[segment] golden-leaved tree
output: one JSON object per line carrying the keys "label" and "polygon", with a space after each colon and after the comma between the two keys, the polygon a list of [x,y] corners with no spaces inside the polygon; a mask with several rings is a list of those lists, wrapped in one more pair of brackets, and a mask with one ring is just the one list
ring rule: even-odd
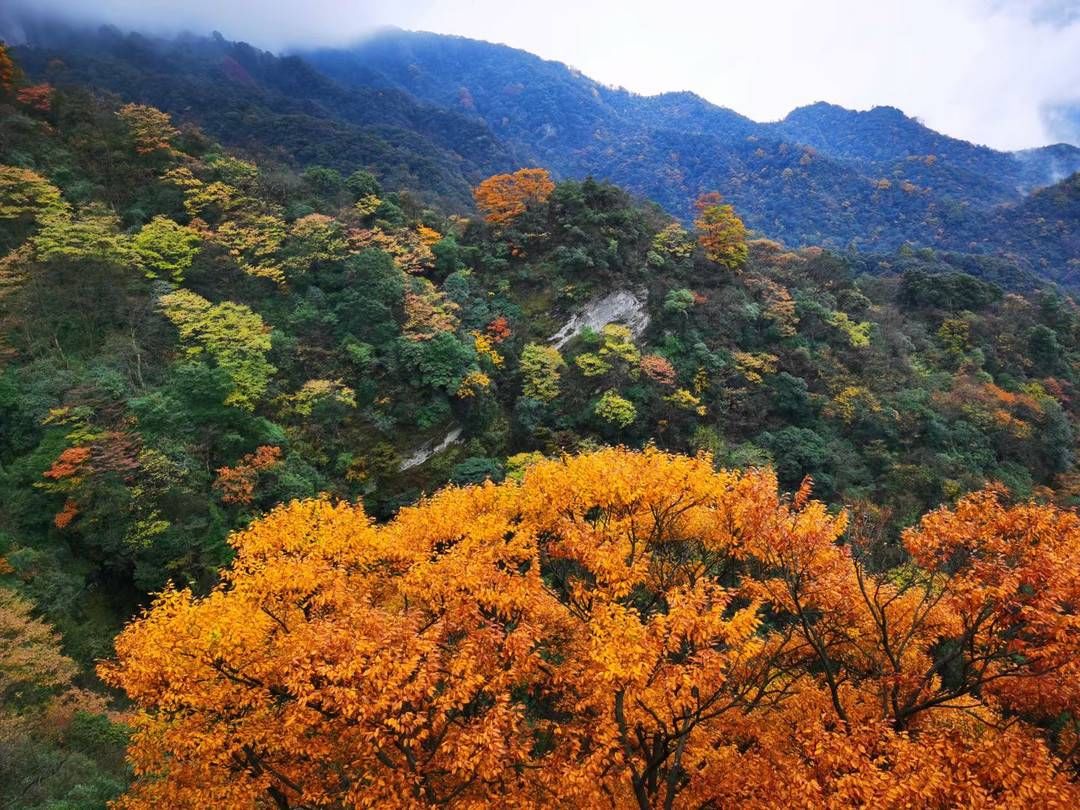
{"label": "golden-leaved tree", "polygon": [[698,233],[698,241],[708,260],[734,271],[739,270],[748,258],[747,229],[730,204],[724,204],[719,194],[714,192],[699,197],[695,204],[698,214],[694,223]]}
{"label": "golden-leaved tree", "polygon": [[525,213],[529,206],[541,204],[546,201],[554,190],[555,186],[547,170],[538,168],[525,168],[512,173],[495,175],[484,180],[474,190],[474,196],[477,206],[487,222],[498,225],[505,225]]}
{"label": "golden-leaved tree", "polygon": [[117,639],[117,658],[100,673],[140,706],[130,755],[138,780],[120,807],[544,807],[826,807],[1079,806],[1075,761],[1080,635],[1080,518],[1038,504],[1006,507],[994,490],[970,496],[951,511],[936,511],[904,536],[911,562],[880,576],[862,567],[858,542],[844,542],[846,520],[810,498],[808,484],[791,500],[780,496],[771,471],[714,471],[710,458],[610,449],[576,457],[530,463],[512,483],[448,489],[375,526],[357,506],[317,499],[284,505],[232,538],[238,554],[222,585],[205,598],[170,589]]}

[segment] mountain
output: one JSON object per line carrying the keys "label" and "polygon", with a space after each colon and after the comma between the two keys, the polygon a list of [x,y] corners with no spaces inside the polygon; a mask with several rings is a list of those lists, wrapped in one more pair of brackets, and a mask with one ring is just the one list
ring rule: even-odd
{"label": "mountain", "polygon": [[[782,121],[763,125],[687,92],[646,97],[603,85],[564,65],[507,47],[456,37],[392,30],[381,33],[349,49],[311,51],[302,55],[325,74],[347,85],[366,84],[399,89],[425,101],[479,117],[492,132],[563,176],[593,175],[610,179],[686,218],[691,215],[691,202],[701,193],[715,188],[736,205],[751,226],[785,242],[890,251],[905,243],[1002,254],[1026,261],[1011,250],[1016,238],[1003,239],[989,228],[1009,218],[1008,211],[1034,189],[1056,183],[1080,169],[1080,149],[1065,143],[1011,154],[942,135],[889,106],[860,113],[820,102],[794,111]],[[1043,231],[1035,242],[1039,272],[1066,274],[1076,230],[1075,220],[1057,217],[1065,233],[1061,238]]]}
{"label": "mountain", "polygon": [[42,23],[24,30],[33,46],[16,50],[24,70],[58,84],[81,84],[111,91],[126,99],[146,102],[198,124],[221,141],[299,165],[325,165],[344,170],[373,165],[392,186],[423,187],[428,195],[456,206],[469,204],[471,186],[490,173],[515,167],[521,161],[481,123],[449,110],[438,109],[391,88],[344,86],[327,78],[298,57],[281,57],[220,37],[181,36],[174,39],[152,38],[107,27],[89,31]]}
{"label": "mountain", "polygon": [[264,159],[349,170],[363,165],[392,187],[408,187],[428,201],[459,207],[469,205],[469,189],[483,177],[527,164],[548,167],[556,177],[607,179],[689,221],[698,195],[715,190],[732,202],[752,229],[785,243],[887,253],[905,244],[1002,256],[1049,279],[1072,279],[1078,223],[1050,205],[1040,207],[1049,225],[1014,213],[1032,191],[1062,180],[1080,168],[1080,148],[1063,144],[1009,154],[938,134],[894,108],[879,107],[861,113],[822,103],[797,109],[780,122],[759,123],[687,92],[643,96],[596,82],[569,67],[507,46],[436,34],[386,30],[346,49],[323,49],[278,56],[221,37],[157,39],[106,29],[91,32],[41,24],[24,26],[28,43],[17,54],[31,74],[58,83],[83,83],[152,104],[200,126],[214,137]]}
{"label": "mountain", "polygon": [[[865,112],[851,110],[820,102],[793,110],[786,118],[771,127],[784,138],[810,146],[824,155],[861,164],[872,174],[891,175],[890,169],[899,169],[908,175],[923,169],[919,177],[928,187],[947,179],[949,171],[975,185],[950,189],[950,196],[961,196],[979,202],[1014,200],[1017,194],[1056,182],[1080,168],[1080,149],[1063,143],[1009,154],[937,133],[894,107],[877,107]],[[996,192],[993,197],[986,197],[987,191]]]}
{"label": "mountain", "polygon": [[[826,132],[815,148],[686,93],[640,98],[510,50],[452,39],[434,77],[396,51],[378,69],[357,56],[339,79],[303,56],[281,57],[218,37],[157,39],[105,30],[77,35],[52,28],[12,55],[0,44],[0,808],[27,810],[198,807],[537,807],[782,806],[795,794],[815,808],[855,794],[865,806],[1080,806],[1075,734],[1080,578],[1080,304],[1047,277],[1076,285],[1080,174],[1001,204],[978,203],[974,180],[1008,193],[982,162],[1010,167],[1010,157],[940,141],[941,162],[918,155],[929,135],[895,112],[817,111],[850,123],[858,137]],[[880,253],[787,246],[748,231],[731,207],[708,203],[692,227],[639,195],[654,192],[682,213],[701,179],[717,180],[761,231],[828,244],[841,226],[880,246],[936,216],[932,237],[968,250],[911,246]],[[911,163],[952,179],[971,202],[883,177],[881,167]],[[539,167],[482,179],[488,172],[558,160],[564,173],[598,170],[635,179],[637,195],[599,179],[555,178]],[[436,98],[458,61],[476,91]],[[506,59],[523,71],[518,85],[500,84]],[[911,144],[891,148],[876,120]]]}
{"label": "mountain", "polygon": [[951,195],[984,203],[1014,200],[1023,191],[1057,181],[1080,168],[1080,149],[1063,144],[1014,154],[997,151],[937,133],[892,107],[878,107],[862,113],[822,102],[797,109],[780,122],[762,125],[686,91],[646,97],[602,85],[563,65],[512,48],[456,37],[391,30],[366,40],[351,49],[310,51],[303,56],[326,74],[346,84],[395,87],[437,105],[479,115],[499,136],[527,144],[566,172],[597,168],[595,153],[649,133],[664,132],[706,137],[710,143],[732,144],[748,138],[808,145],[823,156],[854,163],[873,179],[913,158],[932,158],[922,176],[929,181],[961,173],[969,179],[979,178],[996,193],[989,201],[984,189],[949,185]]}

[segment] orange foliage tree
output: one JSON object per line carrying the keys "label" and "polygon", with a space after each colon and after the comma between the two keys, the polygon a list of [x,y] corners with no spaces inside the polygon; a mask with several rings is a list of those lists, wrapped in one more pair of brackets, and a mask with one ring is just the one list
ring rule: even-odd
{"label": "orange foliage tree", "polygon": [[18,91],[16,97],[18,102],[36,111],[46,113],[51,111],[54,92],[54,88],[47,83],[25,86]]}
{"label": "orange foliage tree", "polygon": [[548,171],[540,168],[528,168],[519,170],[511,174],[501,174],[490,177],[480,183],[474,190],[474,197],[478,208],[487,222],[499,225],[507,224],[523,214],[529,206],[541,204],[547,200],[555,187]]}
{"label": "orange foliage tree", "polygon": [[1080,692],[1077,653],[1080,646],[1080,517],[1042,505],[1005,507],[994,490],[972,495],[951,511],[936,511],[904,536],[911,562],[880,576],[862,566],[859,542],[841,543],[847,521],[809,498],[809,484],[786,500],[770,471],[714,471],[710,458],[610,449],[527,466],[518,482],[448,489],[376,527],[358,506],[315,499],[282,506],[231,539],[238,554],[222,585],[205,598],[170,589],[117,640],[117,660],[102,666],[101,675],[140,706],[130,755],[138,780],[120,807],[749,807],[1079,806],[1080,794],[1066,750],[1076,744],[1075,727],[1045,720],[1076,717]]}
{"label": "orange foliage tree", "polygon": [[650,354],[642,357],[639,364],[641,369],[649,379],[666,386],[673,386],[676,381],[676,371],[670,362],[662,356]]}
{"label": "orange foliage tree", "polygon": [[695,204],[698,214],[695,223],[698,233],[698,241],[709,260],[733,270],[738,270],[747,259],[749,252],[746,227],[731,205],[722,203],[722,198],[718,193],[714,192],[700,196]]}
{"label": "orange foliage tree", "polygon": [[219,494],[223,503],[246,505],[252,502],[259,473],[275,467],[281,460],[281,448],[265,445],[259,447],[253,452],[245,455],[235,467],[224,466],[218,469],[214,487]]}
{"label": "orange foliage tree", "polygon": [[512,336],[512,331],[509,320],[505,315],[499,315],[488,324],[485,331],[494,343],[498,344],[503,342]]}
{"label": "orange foliage tree", "polygon": [[9,52],[4,44],[0,42],[0,93],[6,94],[11,92],[15,86],[16,81],[19,75],[19,71],[11,57]]}

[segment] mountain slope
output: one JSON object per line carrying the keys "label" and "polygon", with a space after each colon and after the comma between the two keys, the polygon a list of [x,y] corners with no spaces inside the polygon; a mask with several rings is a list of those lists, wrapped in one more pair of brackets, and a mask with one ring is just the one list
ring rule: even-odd
{"label": "mountain slope", "polygon": [[215,36],[155,40],[105,29],[90,33],[53,26],[28,27],[32,45],[17,52],[31,74],[58,83],[83,83],[156,105],[204,128],[211,136],[256,155],[301,166],[319,164],[347,171],[369,167],[390,186],[414,189],[425,199],[457,208],[470,205],[470,187],[487,175],[526,165],[541,165],[563,178],[596,177],[611,180],[688,221],[697,195],[716,189],[734,204],[751,228],[786,243],[888,253],[905,244],[1004,256],[1049,279],[1070,279],[1080,224],[1052,205],[1042,205],[1043,223],[1013,212],[1027,191],[1080,169],[1080,150],[1064,144],[1008,155],[936,133],[891,107],[858,112],[820,103],[799,109],[780,122],[763,125],[687,92],[645,97],[597,83],[570,68],[509,47],[456,37],[390,30],[348,49],[322,50],[280,57]]}
{"label": "mountain slope", "polygon": [[[1063,144],[1014,155],[941,135],[892,107],[877,107],[864,113],[822,103],[797,109],[779,123],[761,124],[686,92],[647,97],[604,86],[563,65],[506,46],[435,34],[388,30],[345,50],[321,50],[303,54],[316,66],[340,82],[360,86],[373,83],[398,88],[427,101],[479,116],[501,137],[510,138],[532,148],[556,169],[572,173],[603,168],[591,155],[599,148],[619,148],[620,143],[650,131],[668,131],[709,137],[704,149],[752,137],[811,146],[824,157],[856,163],[857,173],[874,179],[891,176],[911,158],[934,158],[922,168],[919,185],[944,192],[948,196],[983,205],[1015,200],[1021,191],[1054,182],[1080,168],[1080,149]],[[953,180],[958,173],[968,184]]]}
{"label": "mountain slope", "polygon": [[[859,112],[819,103],[792,112],[784,121],[763,125],[686,92],[645,97],[602,85],[565,66],[508,47],[455,37],[390,30],[344,50],[321,50],[303,54],[314,66],[343,84],[391,87],[483,120],[495,134],[563,176],[597,175],[619,183],[686,218],[697,195],[716,188],[734,203],[753,228],[790,243],[891,250],[905,243],[998,252],[994,234],[970,237],[1008,214],[994,208],[1019,203],[1026,191],[1058,180],[1080,169],[1080,149],[1063,144],[1010,155],[937,133],[892,107]],[[1059,256],[1069,248],[1056,244],[1049,249],[1043,272],[1063,271]]]}
{"label": "mountain slope", "polygon": [[785,119],[769,126],[780,136],[812,147],[830,157],[855,161],[872,170],[887,172],[890,167],[918,165],[925,167],[922,178],[928,187],[942,178],[941,172],[926,171],[940,166],[944,171],[957,173],[971,184],[965,188],[935,187],[949,191],[949,196],[971,198],[983,203],[1013,201],[1019,192],[1051,184],[1080,169],[1080,149],[1065,143],[1012,153],[998,151],[938,133],[893,107],[875,107],[868,111],[855,111],[822,102],[793,110]]}
{"label": "mountain slope", "polygon": [[92,32],[46,26],[29,30],[34,46],[16,49],[24,69],[58,84],[80,83],[115,92],[125,99],[149,103],[203,127],[210,134],[226,142],[301,165],[322,164],[348,172],[360,166],[374,168],[392,184],[424,189],[428,194],[457,205],[468,205],[471,185],[495,170],[511,168],[521,162],[481,122],[420,102],[399,90],[371,87],[345,87],[334,82],[297,57],[281,57],[217,36],[209,38],[184,36],[165,41],[104,27]]}

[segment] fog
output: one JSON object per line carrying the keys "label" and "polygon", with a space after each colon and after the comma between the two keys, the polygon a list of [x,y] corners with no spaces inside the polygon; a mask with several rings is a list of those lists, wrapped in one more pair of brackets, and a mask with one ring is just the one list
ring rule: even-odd
{"label": "fog", "polygon": [[1060,141],[1080,142],[1080,0],[758,0],[754,2],[658,0],[512,2],[485,0],[463,3],[405,0],[382,2],[187,0],[181,3],[158,0],[15,0],[14,5],[83,22],[104,22],[149,33],[218,32],[275,51],[319,45],[343,46],[384,25],[456,34],[503,43],[570,64],[600,81],[643,93],[688,89],[758,120],[775,120],[800,105],[823,100],[862,110],[877,104],[897,106],[941,132],[1006,150]]}

